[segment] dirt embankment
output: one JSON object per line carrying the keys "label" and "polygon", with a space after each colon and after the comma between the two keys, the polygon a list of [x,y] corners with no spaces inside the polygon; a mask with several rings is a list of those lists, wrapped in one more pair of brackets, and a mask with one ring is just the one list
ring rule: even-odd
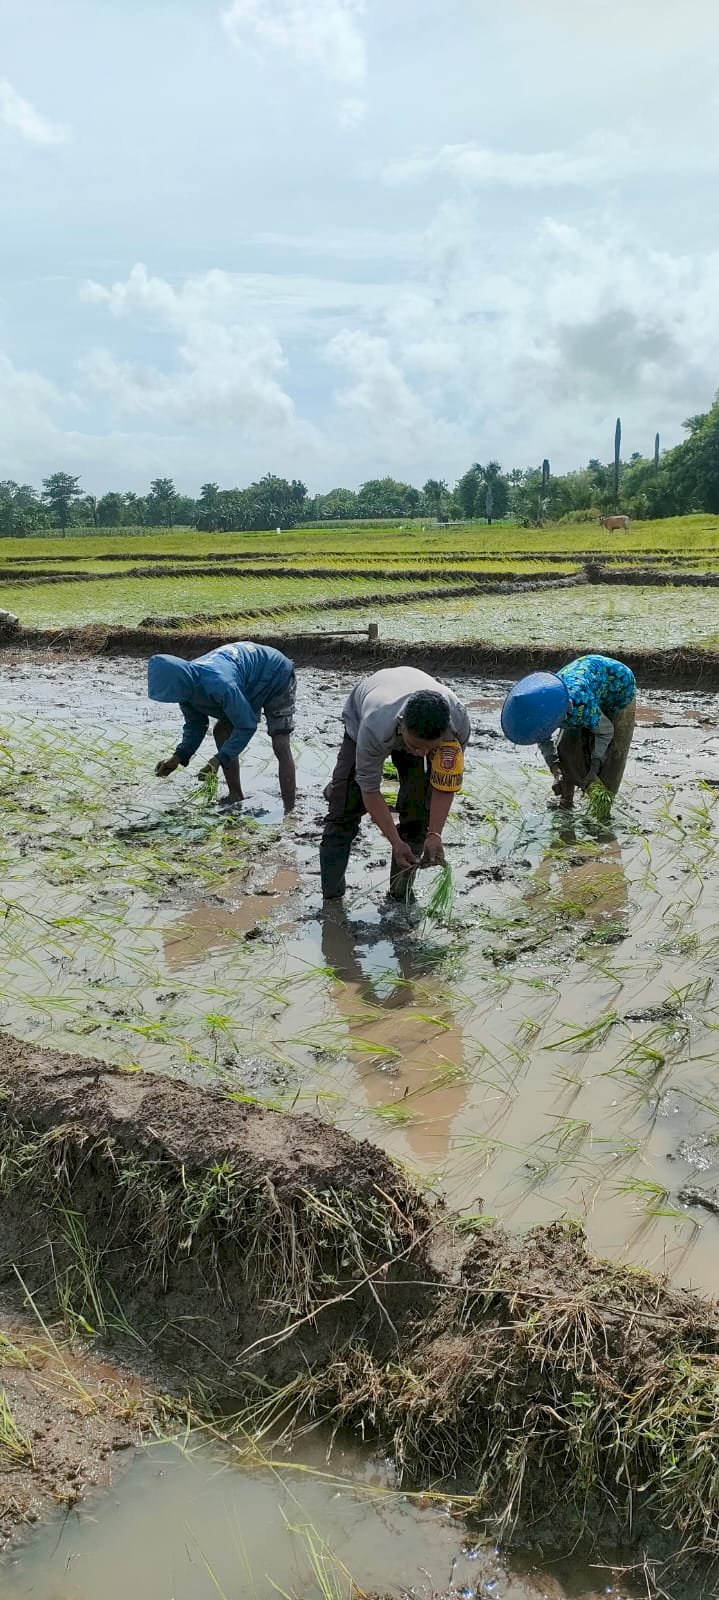
{"label": "dirt embankment", "polygon": [[[359,674],[401,661],[443,676],[513,678],[538,669],[556,670],[586,651],[586,645],[499,646],[484,641],[432,642],[371,641],[361,636],[349,638],[342,634],[272,632],[255,628],[252,638],[282,650],[300,666],[356,669]],[[152,627],[125,628],[94,624],[68,630],[19,629],[4,635],[1,641],[16,650],[24,648],[76,655],[110,655],[146,659],[154,653],[166,651],[191,659],[226,642],[226,631],[216,627],[190,628],[186,624],[177,631]],[[622,650],[622,659],[630,666],[642,688],[696,689],[705,692],[719,691],[719,652],[690,649]]]}
{"label": "dirt embankment", "polygon": [[[0,568],[0,580],[17,586],[34,588],[46,585],[119,582],[131,579],[206,578],[246,578],[351,580],[366,579],[368,583],[389,578],[417,579],[421,590],[428,573],[427,565],[421,568],[377,565],[373,567],[272,565],[271,569],[250,564],[188,564],[183,559],[173,564],[133,567],[120,571],[86,571],[34,572],[30,569]],[[509,590],[544,584],[555,585],[558,581],[551,569],[534,573],[528,578],[513,574],[502,568],[473,571],[463,567],[439,566],[432,562],[433,575],[441,580],[443,593],[447,584],[462,583],[470,588],[503,585]],[[571,575],[559,580],[565,583],[573,581]]]}
{"label": "dirt embankment", "polygon": [[476,1495],[477,1510],[508,1536],[513,1530],[567,1548],[577,1536],[640,1538],[652,1561],[684,1553],[709,1568],[719,1555],[719,1487],[715,1468],[719,1423],[719,1309],[648,1274],[597,1262],[577,1229],[555,1225],[516,1239],[489,1225],[467,1243],[440,1209],[430,1208],[382,1153],[307,1116],[291,1118],[149,1074],[129,1074],[0,1038],[0,1251],[6,1292],[17,1286],[13,1261],[42,1308],[63,1308],[164,1371],[247,1410],[247,1420],[326,1418],[378,1439],[418,1483],[460,1477]]}
{"label": "dirt embankment", "polygon": [[133,1375],[98,1359],[88,1350],[71,1345],[63,1334],[42,1328],[39,1322],[0,1314],[0,1550],[7,1544],[18,1529],[60,1505],[71,1509],[88,1491],[107,1486],[139,1439],[156,1408]]}

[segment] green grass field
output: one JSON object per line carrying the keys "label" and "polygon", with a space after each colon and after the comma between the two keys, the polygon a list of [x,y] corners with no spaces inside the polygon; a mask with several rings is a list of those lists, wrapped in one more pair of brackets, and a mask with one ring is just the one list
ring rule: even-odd
{"label": "green grass field", "polygon": [[719,517],[703,515],[632,524],[628,530],[612,534],[593,521],[526,530],[515,525],[464,524],[443,528],[425,522],[297,529],[284,533],[200,533],[190,530],[134,530],[0,541],[0,605],[17,614],[26,626],[69,629],[87,624],[136,626],[146,618],[216,619],[231,632],[260,631],[263,617],[273,630],[338,627],[350,620],[379,621],[381,636],[410,641],[465,638],[496,643],[601,641],[615,651],[643,644],[705,644],[716,637],[714,591],[618,587],[599,596],[587,587],[505,597],[465,591],[475,582],[558,580],[581,572],[581,558],[598,554],[625,576],[650,561],[654,570],[715,574],[719,560]]}

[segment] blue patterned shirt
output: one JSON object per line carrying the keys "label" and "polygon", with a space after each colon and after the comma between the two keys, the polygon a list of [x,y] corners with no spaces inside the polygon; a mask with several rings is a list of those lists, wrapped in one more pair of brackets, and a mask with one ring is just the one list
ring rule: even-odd
{"label": "blue patterned shirt", "polygon": [[630,669],[621,662],[605,656],[590,654],[575,659],[557,674],[564,683],[572,703],[561,723],[563,727],[595,730],[599,725],[602,714],[609,716],[629,705],[636,695],[636,681]]}
{"label": "blue patterned shirt", "polygon": [[[594,734],[592,769],[600,767],[615,734],[611,716],[629,705],[636,696],[636,681],[630,669],[622,663],[606,656],[590,654],[577,658],[556,674],[564,683],[570,697],[570,705],[557,729],[586,729]],[[556,741],[553,737],[540,743],[539,747],[546,764],[553,770],[558,760]]]}

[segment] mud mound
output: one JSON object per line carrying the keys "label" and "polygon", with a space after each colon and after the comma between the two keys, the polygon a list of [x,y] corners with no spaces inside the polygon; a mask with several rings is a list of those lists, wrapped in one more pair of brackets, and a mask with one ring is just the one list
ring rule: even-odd
{"label": "mud mound", "polygon": [[[719,1421],[719,1316],[716,1308],[688,1293],[676,1292],[650,1274],[601,1263],[590,1254],[580,1230],[554,1224],[516,1240],[491,1227],[467,1251],[459,1284],[443,1297],[434,1314],[405,1333],[394,1360],[380,1368],[372,1355],[357,1343],[303,1393],[301,1404],[322,1415],[328,1409],[335,1423],[366,1428],[367,1417],[410,1475],[435,1481],[458,1476],[476,1491],[480,1507],[491,1507],[501,1527],[556,1547],[576,1533],[598,1544],[618,1533],[649,1541],[655,1560],[681,1550],[715,1563],[719,1554],[719,1483],[715,1466]],[[557,1500],[563,1504],[560,1526],[556,1517]]]}
{"label": "mud mound", "polygon": [[[370,642],[365,638],[283,632],[271,633],[264,628],[253,632],[254,640],[281,649],[300,666],[325,666],[350,668],[362,672],[401,662],[418,666],[429,673],[512,678],[537,669],[557,670],[585,650],[586,646],[499,646],[477,640],[453,643],[384,641]],[[155,652],[171,649],[176,655],[193,658],[227,641],[226,631],[216,624],[203,630],[189,625],[187,618],[175,620],[183,626],[171,630],[168,624],[125,628],[94,624],[69,630],[20,630],[11,641],[13,648],[43,649],[76,655],[106,654],[145,659]],[[631,667],[641,688],[699,689],[710,692],[719,689],[719,652],[694,649],[623,650],[622,659]]]}
{"label": "mud mound", "polygon": [[138,1337],[165,1362],[219,1391],[242,1388],[236,1363],[251,1365],[253,1351],[261,1352],[262,1375],[282,1376],[288,1362],[320,1360],[329,1343],[368,1319],[367,1337],[385,1344],[406,1298],[402,1280],[430,1271],[421,1245],[432,1223],[429,1209],[382,1153],[306,1116],[288,1118],[232,1097],[146,1074],[124,1073],[1,1038],[0,1043],[0,1176],[2,1257],[27,1269],[29,1286],[68,1308],[78,1325]]}
{"label": "mud mound", "polygon": [[289,1117],[150,1074],[127,1073],[0,1038],[0,1274],[10,1286],[15,1262],[39,1301],[156,1362],[207,1398],[231,1396],[245,1426],[277,1437],[322,1420],[373,1436],[417,1483],[459,1480],[474,1497],[477,1512],[502,1532],[567,1550],[574,1541],[641,1540],[653,1561],[683,1558],[713,1570],[719,1556],[719,1308],[644,1272],[597,1261],[578,1227],[555,1225],[515,1238],[490,1225],[467,1241],[437,1209],[431,1210],[383,1153],[307,1116]]}

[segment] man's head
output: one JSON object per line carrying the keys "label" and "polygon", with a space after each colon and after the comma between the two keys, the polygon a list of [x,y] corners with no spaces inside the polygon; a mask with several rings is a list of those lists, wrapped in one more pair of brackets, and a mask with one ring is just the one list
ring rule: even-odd
{"label": "man's head", "polygon": [[450,712],[449,705],[442,695],[434,691],[421,690],[410,696],[405,705],[401,720],[400,729],[404,744],[411,753],[420,756],[427,756],[434,748],[450,728]]}
{"label": "man's head", "polygon": [[169,655],[159,654],[151,657],[148,663],[148,694],[150,699],[164,703],[178,703],[191,698],[196,679],[196,670],[191,662]]}

